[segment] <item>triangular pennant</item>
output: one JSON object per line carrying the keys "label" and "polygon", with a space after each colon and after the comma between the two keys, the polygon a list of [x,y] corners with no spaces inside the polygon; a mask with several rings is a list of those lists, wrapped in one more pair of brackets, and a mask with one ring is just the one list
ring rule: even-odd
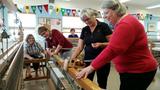
{"label": "triangular pennant", "polygon": [[18,9],[18,12],[22,13],[22,12],[18,7],[17,11]]}
{"label": "triangular pennant", "polygon": [[37,6],[41,14],[42,12],[42,5],[39,5]]}
{"label": "triangular pennant", "polygon": [[75,16],[80,16],[81,10],[78,9],[77,11],[77,15]]}
{"label": "triangular pennant", "polygon": [[57,5],[55,9],[57,10],[55,10],[57,15],[60,11],[60,7],[58,6]]}
{"label": "triangular pennant", "polygon": [[76,16],[76,9],[72,9],[72,15],[75,16]]}
{"label": "triangular pennant", "polygon": [[31,6],[31,8],[34,14],[36,11],[36,6]]}
{"label": "triangular pennant", "polygon": [[48,13],[48,4],[44,5],[43,5],[47,13]]}
{"label": "triangular pennant", "polygon": [[18,7],[16,3],[15,5],[16,7],[18,12],[22,13],[22,12]]}
{"label": "triangular pennant", "polygon": [[25,9],[26,13],[29,13],[29,6],[25,6]]}
{"label": "triangular pennant", "polygon": [[49,5],[49,14],[52,14],[54,7],[53,5]]}
{"label": "triangular pennant", "polygon": [[63,17],[65,14],[66,9],[65,8],[61,8],[61,11]]}
{"label": "triangular pennant", "polygon": [[66,9],[67,15],[70,16],[71,10],[72,9]]}
{"label": "triangular pennant", "polygon": [[24,12],[24,7],[20,8],[17,10],[20,12]]}

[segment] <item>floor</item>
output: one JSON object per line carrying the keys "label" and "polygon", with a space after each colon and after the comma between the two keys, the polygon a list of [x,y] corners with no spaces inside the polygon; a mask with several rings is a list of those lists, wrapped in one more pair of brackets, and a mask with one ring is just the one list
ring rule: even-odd
{"label": "floor", "polygon": [[47,80],[43,79],[44,80],[36,80],[28,81],[24,81],[24,88],[21,90],[50,90],[48,86],[48,84]]}
{"label": "floor", "polygon": [[[30,81],[26,80],[28,81],[23,81],[23,89],[21,90],[51,90],[49,89],[48,80],[46,79],[42,79],[38,80],[28,80]],[[32,78],[35,78],[36,77],[35,72],[32,68],[31,72],[32,71],[31,75],[32,73]],[[26,69],[23,69],[23,76],[24,80],[26,78],[25,74],[26,76]],[[42,75],[43,77],[43,72],[39,70],[38,74],[40,78]]]}
{"label": "floor", "polygon": [[[108,90],[119,90],[120,81],[119,80],[119,76],[117,72],[115,70],[113,66],[112,66],[109,77],[108,78],[108,88],[107,86]],[[160,70],[158,69],[156,74],[155,77],[154,82],[153,80],[150,86],[149,86],[147,90],[160,90]],[[96,77],[94,80],[95,83],[96,79]]]}
{"label": "floor", "polygon": [[[36,80],[28,81],[24,81],[24,88],[21,90],[55,90],[53,85],[51,89],[50,86],[48,82],[48,80],[44,79],[42,80]],[[120,86],[119,77],[117,73],[113,67],[112,65],[110,76],[109,74],[108,86],[108,90],[119,90],[119,84]],[[154,81],[153,81],[147,90],[160,90],[160,71],[158,70]],[[96,79],[96,77],[94,80],[95,83]]]}

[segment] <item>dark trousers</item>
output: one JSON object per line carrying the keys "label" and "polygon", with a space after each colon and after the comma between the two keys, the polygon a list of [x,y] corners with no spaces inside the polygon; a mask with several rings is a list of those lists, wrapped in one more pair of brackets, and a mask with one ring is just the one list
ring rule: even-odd
{"label": "dark trousers", "polygon": [[[107,87],[107,81],[110,70],[110,63],[107,64],[96,71],[97,75],[97,81],[100,87],[104,89],[108,88]],[[87,78],[90,78],[88,79],[93,80],[95,72],[91,72],[93,73],[89,74]],[[90,62],[85,62],[87,67],[89,64],[90,66]]]}
{"label": "dark trousers", "polygon": [[[33,64],[33,68],[36,72],[40,66],[40,64],[38,63],[31,63]],[[35,58],[39,58],[39,59],[44,57],[40,55],[31,55],[31,57]]]}
{"label": "dark trousers", "polygon": [[155,75],[156,71],[156,70],[153,71],[139,74],[127,73],[121,73],[120,75],[120,79],[121,85],[120,86],[120,90],[147,90],[148,87],[152,81]]}

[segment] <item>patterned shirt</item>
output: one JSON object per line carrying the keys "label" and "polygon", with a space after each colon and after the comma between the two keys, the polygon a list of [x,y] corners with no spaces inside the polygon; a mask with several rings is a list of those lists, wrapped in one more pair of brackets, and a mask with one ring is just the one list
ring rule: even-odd
{"label": "patterned shirt", "polygon": [[36,42],[32,45],[31,45],[27,43],[26,42],[25,49],[26,53],[30,55],[40,55],[40,53],[44,51],[44,50],[38,42]]}
{"label": "patterned shirt", "polygon": [[[73,47],[71,42],[64,37],[62,33],[55,29],[52,30],[52,34],[51,38],[48,38],[46,39],[48,48],[53,48],[53,46],[58,47],[56,46],[61,45],[63,49],[64,48],[72,48]],[[62,51],[61,49],[62,52],[66,50],[64,50]]]}

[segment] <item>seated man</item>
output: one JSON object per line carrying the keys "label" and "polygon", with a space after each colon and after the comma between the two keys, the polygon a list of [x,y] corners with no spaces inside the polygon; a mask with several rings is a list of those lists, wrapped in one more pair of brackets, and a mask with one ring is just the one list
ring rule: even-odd
{"label": "seated man", "polygon": [[[43,58],[43,57],[42,53],[46,54],[45,50],[44,50],[38,42],[36,42],[34,36],[31,34],[29,34],[26,38],[26,42],[24,50],[24,58],[27,58],[25,59],[31,60],[37,58]],[[27,68],[26,72],[27,72],[26,78],[31,78],[32,77],[31,73],[30,64],[26,64]],[[36,78],[38,75],[38,73],[39,63],[33,63],[33,69],[34,67]]]}

